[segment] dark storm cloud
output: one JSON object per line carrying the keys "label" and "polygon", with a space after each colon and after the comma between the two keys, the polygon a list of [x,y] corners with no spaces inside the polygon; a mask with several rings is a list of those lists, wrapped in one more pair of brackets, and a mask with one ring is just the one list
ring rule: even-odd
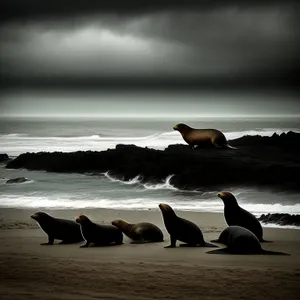
{"label": "dark storm cloud", "polygon": [[57,19],[69,16],[73,17],[84,14],[107,13],[130,14],[138,14],[151,12],[177,10],[202,10],[211,9],[229,6],[243,7],[254,6],[262,6],[271,4],[284,3],[297,4],[297,0],[216,0],[130,0],[104,0],[100,1],[92,0],[66,0],[60,1],[46,0],[42,1],[38,0],[1,0],[0,6],[1,10],[1,18],[2,22],[19,19],[24,20],[38,18],[36,19],[51,18]]}
{"label": "dark storm cloud", "polygon": [[283,83],[291,83],[299,71],[299,6],[296,1],[123,1],[64,1],[60,2],[31,0],[24,1],[2,0],[0,36],[1,47],[0,60],[2,82],[21,81],[26,84],[67,85],[73,86],[86,85],[100,85],[109,86],[113,84],[146,85],[152,82],[175,85],[187,82],[192,85],[205,84],[212,79],[219,84],[226,85],[229,81],[238,84],[239,80],[253,82],[257,84],[274,84],[274,80]]}

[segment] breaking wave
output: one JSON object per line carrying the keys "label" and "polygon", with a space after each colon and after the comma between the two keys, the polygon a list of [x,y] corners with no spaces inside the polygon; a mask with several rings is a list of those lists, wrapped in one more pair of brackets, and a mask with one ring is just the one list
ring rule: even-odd
{"label": "breaking wave", "polygon": [[[26,152],[37,152],[44,151],[53,152],[55,151],[70,152],[82,150],[83,151],[100,151],[114,148],[118,144],[134,144],[141,147],[146,147],[163,150],[171,144],[180,144],[184,143],[179,133],[175,131],[168,131],[170,132],[155,133],[151,135],[136,137],[138,136],[129,136],[125,137],[121,136],[111,136],[99,133],[98,135],[65,137],[61,136],[33,136],[24,134],[14,133],[4,135],[0,135],[0,148],[3,153],[6,153],[11,156],[16,156]],[[286,129],[267,128],[263,129],[260,129],[241,131],[223,132],[228,140],[235,139],[247,135],[254,135],[271,136],[275,133],[280,134],[291,130],[295,132],[300,132],[300,129]]]}

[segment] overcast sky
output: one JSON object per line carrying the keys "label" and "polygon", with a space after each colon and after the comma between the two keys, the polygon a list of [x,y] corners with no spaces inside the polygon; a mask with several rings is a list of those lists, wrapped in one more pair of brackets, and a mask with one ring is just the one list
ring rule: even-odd
{"label": "overcast sky", "polygon": [[2,96],[0,116],[32,116],[36,117],[51,116],[112,117],[124,116],[125,117],[156,117],[160,116],[176,118],[180,120],[186,117],[254,116],[281,115],[300,116],[300,107],[297,95],[290,93],[275,91],[258,92],[230,91],[221,91],[217,92],[213,91],[198,91],[188,92],[184,90],[175,92],[170,91],[166,92],[158,91],[125,91],[121,92],[117,91],[98,91],[94,92],[80,91],[60,91],[62,90],[48,91],[42,90],[40,91],[12,91]]}
{"label": "overcast sky", "polygon": [[238,85],[239,80],[255,81],[261,83],[260,77],[267,81],[279,78],[283,84],[292,80],[299,67],[299,3],[290,0],[276,1],[236,1],[232,0],[224,1],[129,1],[74,1],[66,0],[61,2],[50,0],[1,0],[0,55],[1,76],[3,85],[14,80],[28,84],[50,85],[55,84],[88,85],[92,83],[108,85],[119,84],[123,82],[164,82],[173,80],[177,83],[200,81],[204,82],[213,80],[225,83],[232,78]]}
{"label": "overcast sky", "polygon": [[[288,93],[297,89],[299,85],[295,75],[300,75],[300,34],[299,1],[287,0],[240,0],[211,0],[181,0],[168,1],[148,0],[107,1],[71,0],[58,1],[48,0],[0,0],[0,82],[3,89],[0,95],[0,115],[21,114],[42,115],[46,113],[60,114],[79,113],[93,114],[124,112],[131,114],[134,110],[157,113],[225,113],[236,112],[240,114],[300,114],[298,97],[267,92],[259,97],[224,94],[210,91],[229,90],[268,88],[268,90],[284,88]],[[168,95],[148,93],[156,90],[174,92]],[[62,98],[62,90],[69,91]],[[80,90],[84,90],[88,94],[83,95]],[[80,103],[84,98],[86,105]],[[210,92],[209,96],[202,91]]]}

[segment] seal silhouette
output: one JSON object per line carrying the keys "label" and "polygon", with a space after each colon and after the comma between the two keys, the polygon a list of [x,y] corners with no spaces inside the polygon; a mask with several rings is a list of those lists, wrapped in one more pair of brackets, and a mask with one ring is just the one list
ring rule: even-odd
{"label": "seal silhouette", "polygon": [[178,240],[183,242],[187,244],[181,244],[180,246],[216,247],[218,246],[205,242],[204,240],[202,232],[198,226],[192,222],[183,218],[178,217],[170,206],[166,204],[159,204],[159,207],[162,213],[165,226],[167,230],[170,235],[171,244],[164,248],[175,248],[177,239]]}
{"label": "seal silhouette", "polygon": [[213,146],[219,148],[238,149],[229,145],[225,136],[222,132],[216,129],[196,129],[182,123],[181,123],[174,125],[173,129],[179,131],[185,141],[190,147],[195,148],[195,146],[205,147],[209,146]]}
{"label": "seal silhouette", "polygon": [[123,243],[123,235],[121,231],[115,226],[111,225],[100,225],[93,222],[85,215],[81,215],[76,218],[76,222],[80,224],[82,235],[87,243],[79,247],[83,248],[87,247],[92,243],[101,246],[115,245],[119,245]]}
{"label": "seal silhouette", "polygon": [[112,221],[112,225],[116,226],[118,228],[127,236],[134,242],[131,243],[141,243],[158,242],[162,242],[163,240],[163,234],[161,230],[157,226],[153,224],[148,222],[144,222],[133,224],[129,223],[124,220],[118,219],[120,220],[116,220]]}
{"label": "seal silhouette", "polygon": [[268,242],[263,239],[263,230],[261,225],[257,218],[252,214],[239,206],[237,201],[235,197],[232,193],[223,191],[218,193],[218,197],[222,199],[224,204],[224,216],[228,226],[235,226],[233,225],[240,226],[246,228],[252,232],[256,235],[260,242]]}
{"label": "seal silhouette", "polygon": [[84,240],[82,236],[79,224],[78,224],[72,220],[70,220],[55,218],[43,212],[37,212],[30,216],[33,219],[38,222],[43,231],[48,235],[48,243],[43,243],[40,245],[53,245],[55,239],[61,240],[60,244],[76,243]]}
{"label": "seal silhouette", "polygon": [[261,248],[260,242],[254,233],[247,229],[243,227],[239,226],[230,226],[224,229],[217,240],[213,240],[210,242],[216,242],[224,244],[228,247],[227,248],[214,250],[205,252],[211,254],[260,254],[281,255],[288,255],[290,254],[280,252],[270,251],[265,250]]}

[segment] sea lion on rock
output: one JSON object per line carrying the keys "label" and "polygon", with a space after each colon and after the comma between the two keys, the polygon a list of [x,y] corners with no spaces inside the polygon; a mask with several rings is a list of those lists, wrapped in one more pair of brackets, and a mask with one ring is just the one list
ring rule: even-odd
{"label": "sea lion on rock", "polygon": [[161,230],[155,225],[151,223],[145,222],[138,223],[134,224],[127,223],[126,221],[122,220],[115,220],[112,222],[112,226],[113,225],[120,229],[123,233],[131,239],[133,240],[133,243],[141,243],[158,242],[162,242],[163,240],[163,234]]}
{"label": "sea lion on rock", "polygon": [[284,255],[290,255],[285,253],[272,251],[268,251],[261,248],[261,244],[255,234],[249,230],[243,227],[239,226],[230,226],[224,229],[217,240],[213,240],[210,242],[216,242],[224,244],[228,247],[227,248],[210,251],[205,253],[214,254],[261,254]]}
{"label": "sea lion on rock", "polygon": [[219,148],[238,149],[229,145],[225,136],[221,131],[214,129],[196,129],[182,123],[179,123],[173,127],[173,129],[179,131],[181,134],[186,143],[194,149],[196,145],[201,147],[206,146],[213,146]]}
{"label": "sea lion on rock", "polygon": [[95,245],[101,246],[118,245],[123,244],[123,236],[122,231],[115,226],[111,225],[100,225],[92,222],[88,217],[84,215],[80,215],[75,221],[80,224],[81,231],[83,236],[87,243],[79,247],[83,248],[87,247],[92,243],[97,244]]}
{"label": "sea lion on rock", "polygon": [[43,243],[40,245],[53,245],[55,239],[62,240],[59,244],[64,244],[75,243],[80,242],[84,240],[82,235],[79,224],[78,224],[72,220],[70,220],[55,218],[43,212],[36,212],[30,217],[38,222],[43,231],[48,235],[48,243]]}
{"label": "sea lion on rock", "polygon": [[260,242],[268,242],[263,239],[263,230],[261,225],[257,218],[251,213],[244,209],[239,206],[237,201],[233,194],[229,192],[223,192],[218,193],[218,197],[222,199],[224,203],[224,216],[228,226],[241,226],[248,229],[256,235]]}
{"label": "sea lion on rock", "polygon": [[177,239],[178,240],[183,242],[187,244],[182,244],[179,246],[187,246],[210,247],[218,247],[215,245],[211,244],[204,241],[203,235],[199,227],[191,221],[178,217],[170,206],[166,204],[159,204],[159,207],[162,213],[164,222],[167,230],[170,235],[171,243],[170,245],[164,248],[175,248]]}

